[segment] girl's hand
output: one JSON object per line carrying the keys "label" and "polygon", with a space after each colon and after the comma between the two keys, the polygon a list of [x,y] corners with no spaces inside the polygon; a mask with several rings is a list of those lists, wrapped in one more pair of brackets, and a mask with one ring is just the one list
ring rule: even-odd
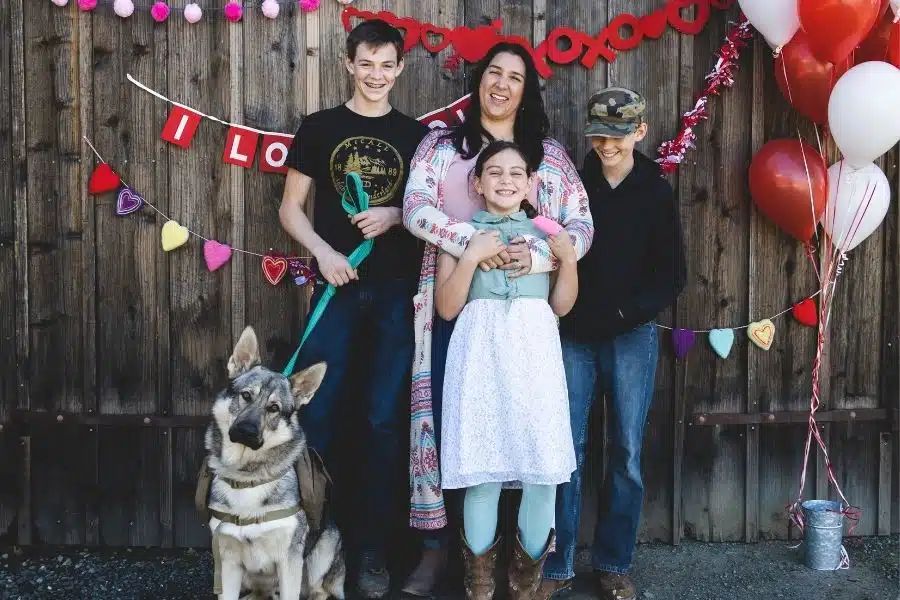
{"label": "girl's hand", "polygon": [[472,236],[468,243],[463,255],[476,263],[480,263],[499,254],[507,248],[500,240],[500,233],[496,231],[477,230]]}
{"label": "girl's hand", "polygon": [[548,245],[556,258],[562,263],[572,265],[576,264],[577,260],[575,249],[572,241],[568,232],[564,230],[554,235],[548,237]]}

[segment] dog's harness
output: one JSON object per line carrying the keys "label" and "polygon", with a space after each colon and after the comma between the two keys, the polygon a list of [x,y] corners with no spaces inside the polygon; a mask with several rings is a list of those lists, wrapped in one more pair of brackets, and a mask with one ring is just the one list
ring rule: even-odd
{"label": "dog's harness", "polygon": [[[199,474],[195,496],[195,506],[204,521],[213,516],[220,521],[213,532],[211,545],[214,565],[213,594],[222,594],[221,571],[221,542],[220,529],[224,523],[243,526],[265,523],[293,516],[303,510],[306,515],[310,530],[304,549],[304,556],[309,554],[323,531],[327,522],[328,489],[332,482],[321,458],[316,451],[307,446],[295,464],[301,502],[290,507],[273,510],[254,517],[244,517],[209,508],[209,495],[214,474],[209,465],[208,456],[204,461]],[[233,489],[248,489],[275,482],[283,476],[262,480],[238,480],[217,475],[219,480]]]}

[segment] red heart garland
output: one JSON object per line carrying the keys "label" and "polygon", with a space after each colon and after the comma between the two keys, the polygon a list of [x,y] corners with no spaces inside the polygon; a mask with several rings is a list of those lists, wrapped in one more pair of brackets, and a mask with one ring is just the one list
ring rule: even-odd
{"label": "red heart garland", "polygon": [[809,327],[815,327],[818,322],[816,304],[812,298],[808,298],[792,306],[792,316],[800,323]]}
{"label": "red heart garland", "polygon": [[641,29],[644,36],[654,39],[659,39],[665,31],[668,24],[668,20],[665,9],[658,9],[640,19]]}
{"label": "red heart garland", "polygon": [[89,181],[89,192],[92,194],[99,194],[115,190],[118,188],[121,182],[120,178],[112,169],[108,163],[102,162],[94,170]]}
{"label": "red heart garland", "polygon": [[276,286],[286,274],[288,269],[288,261],[283,257],[274,257],[266,254],[262,261],[262,266],[265,277],[271,285]]}

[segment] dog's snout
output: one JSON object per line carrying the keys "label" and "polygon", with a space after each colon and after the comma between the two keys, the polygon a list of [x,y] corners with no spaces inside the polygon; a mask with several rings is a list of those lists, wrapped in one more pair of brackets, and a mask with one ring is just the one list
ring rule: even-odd
{"label": "dog's snout", "polygon": [[229,437],[232,442],[241,444],[255,450],[261,447],[260,431],[257,423],[248,420],[243,420],[235,423],[229,430]]}

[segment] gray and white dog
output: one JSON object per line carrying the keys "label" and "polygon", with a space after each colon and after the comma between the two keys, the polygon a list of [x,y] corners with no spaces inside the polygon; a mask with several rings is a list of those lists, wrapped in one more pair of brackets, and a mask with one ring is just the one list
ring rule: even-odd
{"label": "gray and white dog", "polygon": [[212,411],[213,419],[206,431],[207,473],[211,480],[208,491],[208,510],[215,564],[215,592],[220,600],[238,600],[242,591],[248,591],[250,599],[309,600],[343,599],[345,572],[341,536],[336,528],[323,521],[320,528],[311,527],[311,519],[301,501],[298,470],[294,467],[307,451],[305,434],[299,423],[298,410],[311,401],[326,372],[325,363],[314,365],[288,378],[261,365],[257,338],[252,328],[246,327],[227,363],[229,386],[217,395]]}

